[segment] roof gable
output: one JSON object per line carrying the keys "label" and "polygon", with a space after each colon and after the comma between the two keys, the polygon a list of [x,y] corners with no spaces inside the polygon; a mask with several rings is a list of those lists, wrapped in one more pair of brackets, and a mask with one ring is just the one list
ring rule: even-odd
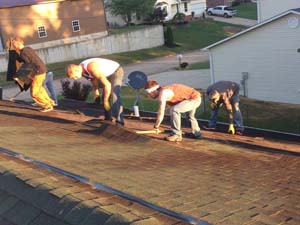
{"label": "roof gable", "polygon": [[298,9],[292,9],[287,11],[283,13],[266,20],[260,23],[240,32],[222,40],[212,44],[200,50],[206,51],[217,46],[227,42],[233,39],[249,32],[255,29],[263,26],[274,21],[283,17],[289,14],[295,14],[300,15],[300,8],[296,8]]}
{"label": "roof gable", "polygon": [[45,3],[54,2],[59,2],[64,0],[57,0],[59,1],[51,0],[3,0],[1,1],[0,2],[0,8],[5,8],[21,6],[32,5]]}

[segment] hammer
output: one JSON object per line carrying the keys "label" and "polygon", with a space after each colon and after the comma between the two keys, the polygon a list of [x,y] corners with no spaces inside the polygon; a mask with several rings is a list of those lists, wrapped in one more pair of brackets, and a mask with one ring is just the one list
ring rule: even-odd
{"label": "hammer", "polygon": [[163,132],[159,129],[153,129],[151,130],[137,131],[135,132],[138,134],[158,134]]}

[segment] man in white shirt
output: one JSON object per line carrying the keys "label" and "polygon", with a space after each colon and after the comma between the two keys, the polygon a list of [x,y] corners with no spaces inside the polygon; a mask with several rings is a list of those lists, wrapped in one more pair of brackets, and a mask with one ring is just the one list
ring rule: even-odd
{"label": "man in white shirt", "polygon": [[[123,107],[121,101],[120,95],[120,91],[124,74],[123,68],[116,62],[108,59],[98,58],[92,58],[83,61],[78,65],[73,64],[69,64],[66,69],[68,77],[76,80],[83,77],[89,80],[92,84],[94,91],[94,99],[99,98],[100,94],[98,81],[103,87],[103,103],[105,111],[105,120],[111,120],[110,112],[114,118],[117,125],[124,125],[123,111]],[[112,98],[112,103],[110,103],[110,98]]]}

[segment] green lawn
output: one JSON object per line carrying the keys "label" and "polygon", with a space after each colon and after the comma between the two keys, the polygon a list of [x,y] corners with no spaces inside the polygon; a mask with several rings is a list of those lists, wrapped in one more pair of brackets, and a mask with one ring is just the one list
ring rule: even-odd
{"label": "green lawn", "polygon": [[232,7],[237,10],[237,17],[245,18],[248,19],[257,20],[257,4],[255,3],[243,3],[238,6]]}

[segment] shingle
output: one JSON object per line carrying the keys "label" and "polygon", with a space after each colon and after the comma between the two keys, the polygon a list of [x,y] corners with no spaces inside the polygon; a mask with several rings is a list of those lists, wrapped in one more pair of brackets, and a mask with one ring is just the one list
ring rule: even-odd
{"label": "shingle", "polygon": [[19,201],[18,204],[17,204],[6,213],[5,214],[4,216],[10,221],[17,224],[27,225],[37,217],[41,212],[41,211],[34,207],[26,203]]}
{"label": "shingle", "polygon": [[61,221],[55,218],[50,216],[43,213],[39,215],[35,220],[30,223],[30,225],[42,225],[40,224],[47,225],[66,225],[66,223],[64,223]]}
{"label": "shingle", "polygon": [[0,215],[3,215],[17,204],[19,200],[13,196],[10,195],[8,196],[0,202]]}

